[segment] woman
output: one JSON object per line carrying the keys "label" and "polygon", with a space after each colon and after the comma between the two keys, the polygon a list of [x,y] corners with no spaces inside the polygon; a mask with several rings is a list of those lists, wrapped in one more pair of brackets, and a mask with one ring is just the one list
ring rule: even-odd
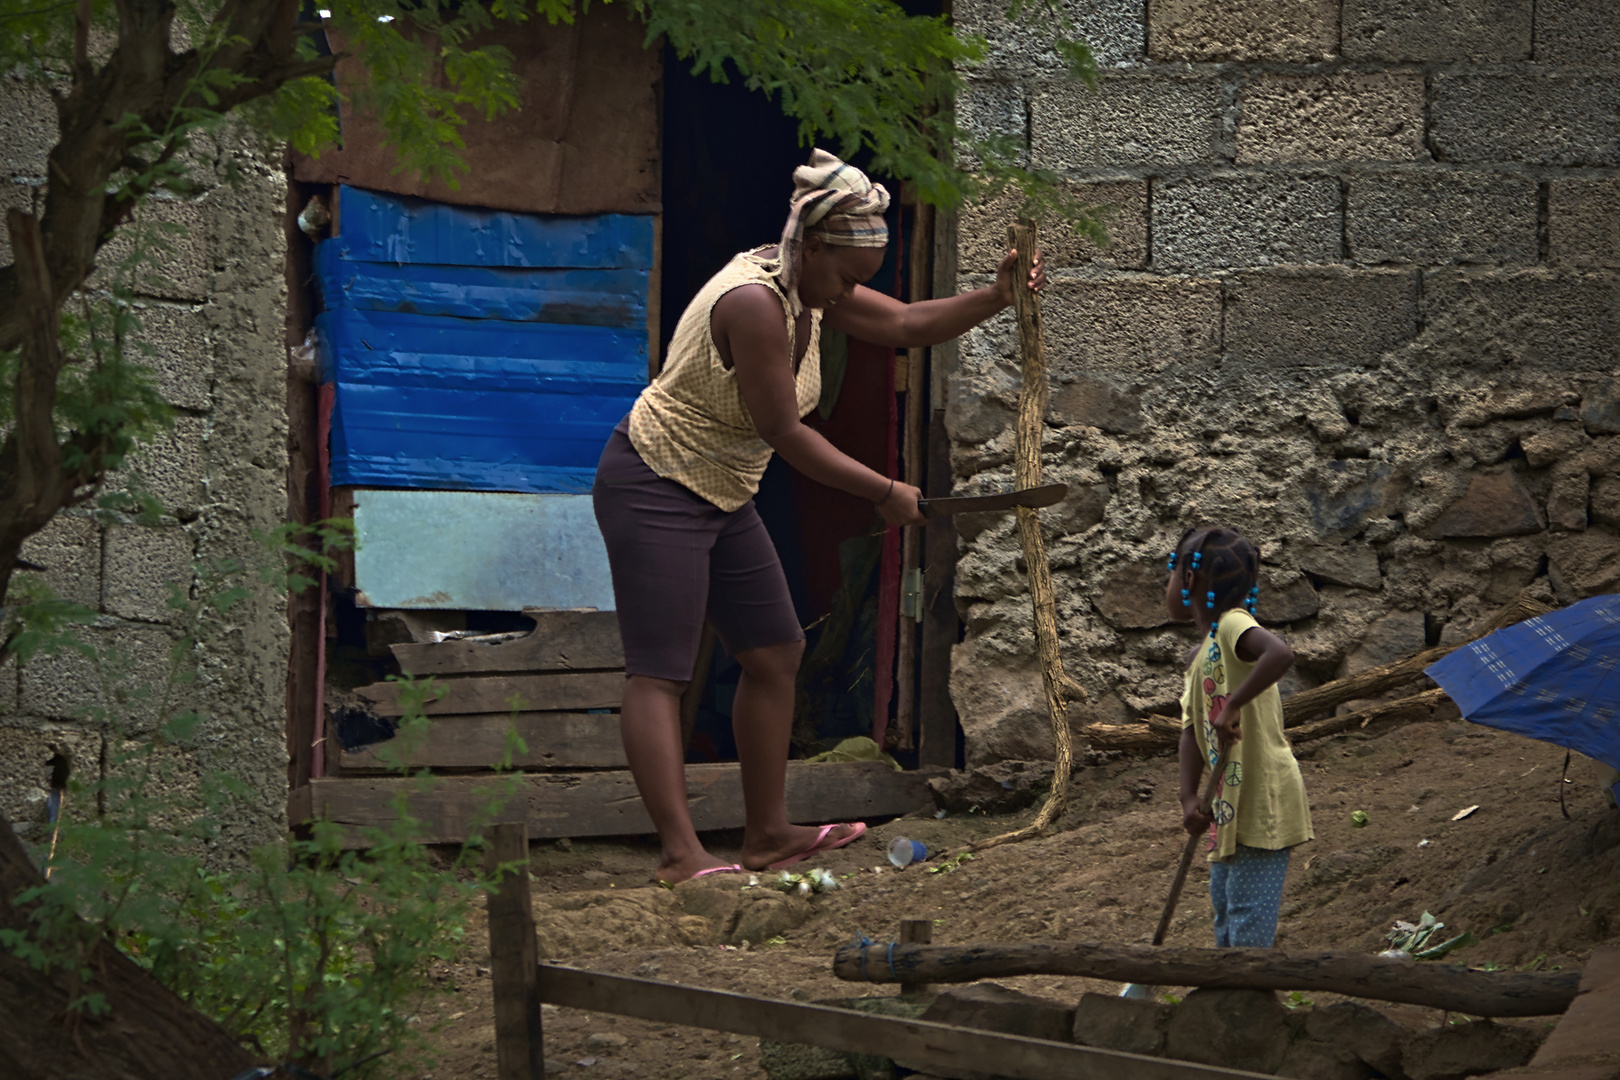
{"label": "woman", "polygon": [[[663,370],[615,430],[602,455],[592,495],[608,551],[626,660],[621,726],[628,763],[663,846],[656,878],[670,884],[717,871],[782,867],[851,842],[865,831],[864,823],[803,827],[786,820],[785,779],[797,670],[805,644],[779,560],[752,500],[773,451],[813,480],[871,500],[891,525],[920,524],[919,489],[876,472],[839,451],[802,422],[820,396],[819,334],[824,322],[862,340],[896,347],[929,346],[955,337],[1011,305],[1016,252],[1002,260],[994,286],[952,297],[908,305],[861,286],[883,263],[889,195],[857,169],[817,149],[808,165],[795,170],[790,214],[778,245],[739,254],[700,290],[679,321]],[[732,709],[747,820],[740,866],[711,856],[697,838],[687,806],[679,702],[693,668],[706,616],[743,670]],[[1037,257],[1029,288],[1044,286],[1044,271]]]}

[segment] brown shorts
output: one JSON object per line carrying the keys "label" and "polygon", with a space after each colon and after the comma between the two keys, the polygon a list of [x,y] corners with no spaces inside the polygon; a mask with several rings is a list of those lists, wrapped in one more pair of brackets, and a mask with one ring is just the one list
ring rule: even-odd
{"label": "brown shorts", "polygon": [[775,547],[751,500],[728,514],[677,482],[659,477],[636,452],[627,435],[627,419],[614,430],[601,456],[593,489],[593,505],[609,558],[627,673],[684,682],[692,677],[705,617],[711,622],[730,653],[804,639]]}

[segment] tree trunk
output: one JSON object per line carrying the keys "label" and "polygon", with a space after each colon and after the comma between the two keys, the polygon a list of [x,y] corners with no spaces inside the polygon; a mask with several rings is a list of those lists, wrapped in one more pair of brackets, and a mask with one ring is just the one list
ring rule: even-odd
{"label": "tree trunk", "polygon": [[902,944],[845,945],[835,953],[834,974],[843,980],[877,982],[925,981],[958,983],[1031,974],[1081,976],[1152,985],[1315,991],[1435,1007],[1476,1016],[1501,1017],[1553,1015],[1563,1012],[1574,998],[1582,975],[1578,970],[1545,974],[1483,972],[1452,965],[1386,959],[1363,953],[1236,948],[1214,949],[1083,943],[1036,942],[961,946],[926,946]]}
{"label": "tree trunk", "polygon": [[[61,971],[40,971],[7,951],[0,949],[0,1076],[22,1080],[229,1080],[257,1064],[251,1055],[217,1024],[195,1011],[106,941],[99,941],[88,964],[94,974],[86,984]],[[0,815],[0,927],[16,930],[28,928],[29,910],[12,902],[21,891],[43,882],[4,815]],[[109,1010],[96,1018],[69,1011],[69,1004],[76,996],[103,994]]]}

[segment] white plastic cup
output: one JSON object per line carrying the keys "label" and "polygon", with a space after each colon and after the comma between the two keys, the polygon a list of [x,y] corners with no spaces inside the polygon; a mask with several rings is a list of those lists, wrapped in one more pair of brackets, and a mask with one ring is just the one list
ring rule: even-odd
{"label": "white plastic cup", "polygon": [[927,859],[927,847],[921,842],[898,836],[888,846],[888,859],[895,868],[902,868]]}

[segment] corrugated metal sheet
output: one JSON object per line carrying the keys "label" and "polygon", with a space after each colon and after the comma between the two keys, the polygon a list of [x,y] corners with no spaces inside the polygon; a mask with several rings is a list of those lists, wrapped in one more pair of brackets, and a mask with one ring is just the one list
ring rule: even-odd
{"label": "corrugated metal sheet", "polygon": [[629,215],[565,218],[471,210],[345,187],[341,196],[341,234],[317,246],[315,270],[326,309],[318,318],[322,380],[336,386],[330,449],[332,485],[543,493],[588,492],[602,444],[645,383],[647,275],[652,253],[653,219]]}
{"label": "corrugated metal sheet", "polygon": [[355,521],[359,546],[355,553],[355,580],[365,607],[410,609],[521,610],[527,608],[594,608],[611,611],[614,604],[605,548],[595,523],[589,495],[543,495],[467,492],[364,490],[355,493]]}

